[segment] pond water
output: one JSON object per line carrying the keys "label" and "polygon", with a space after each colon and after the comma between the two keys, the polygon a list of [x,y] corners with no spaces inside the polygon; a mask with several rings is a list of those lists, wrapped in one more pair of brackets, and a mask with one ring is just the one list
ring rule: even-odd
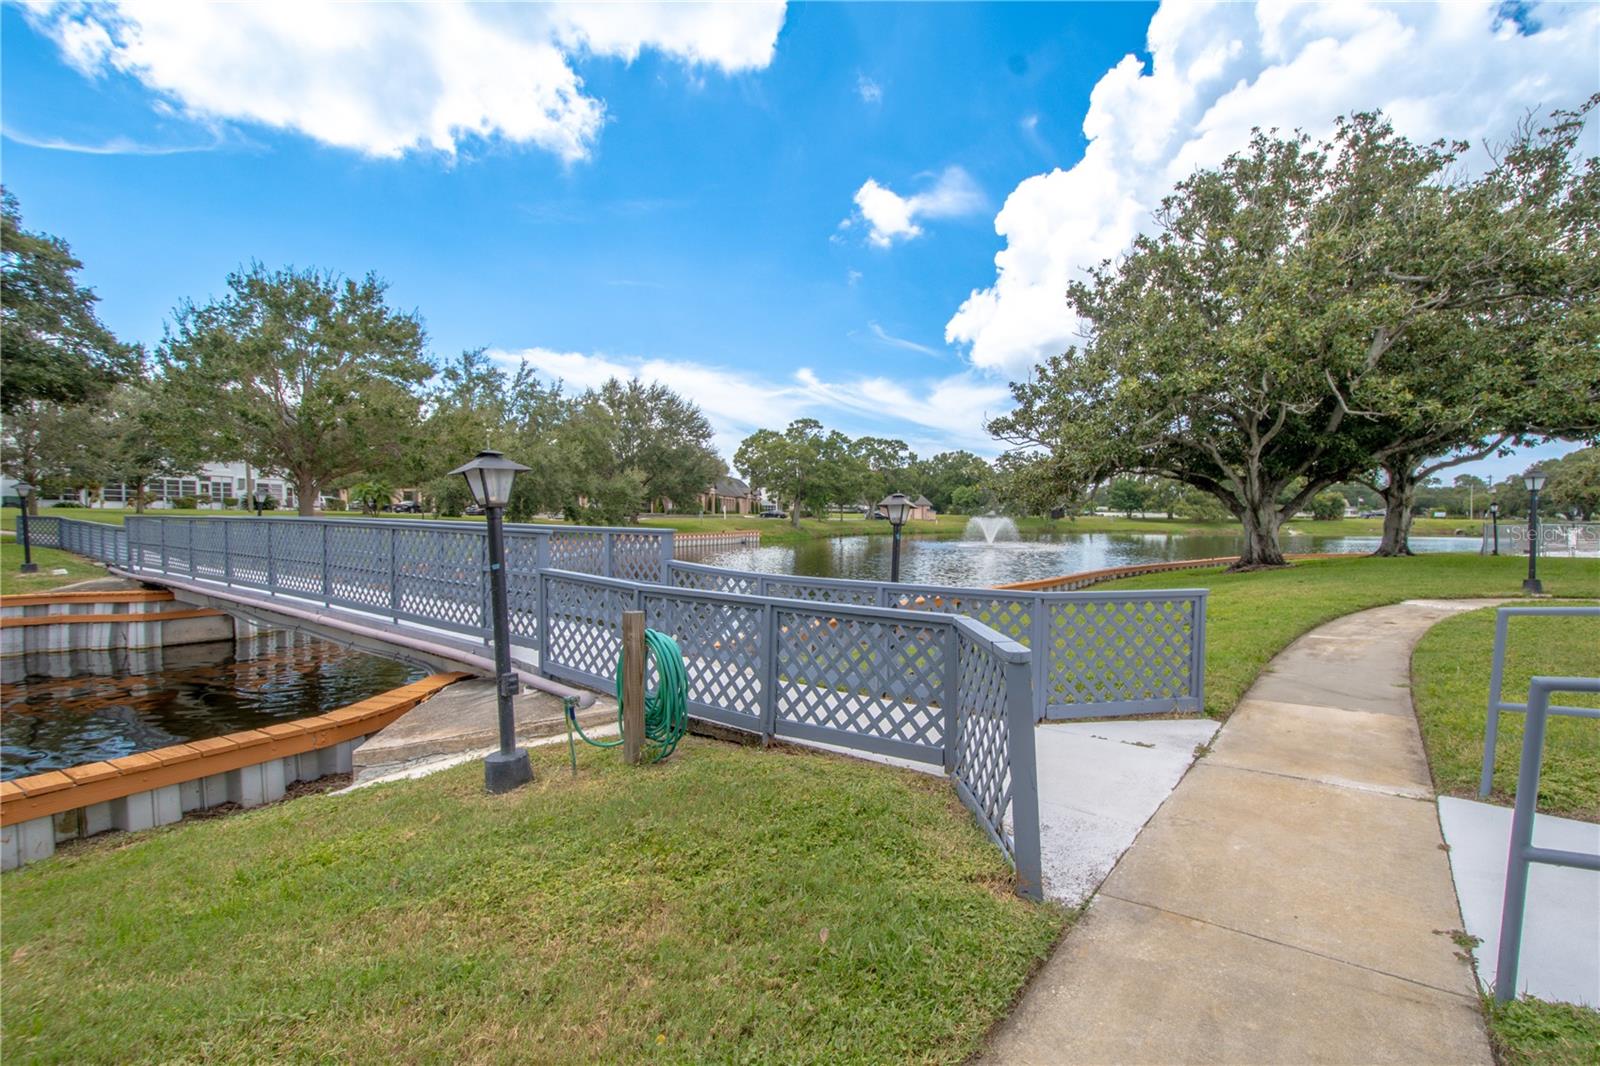
{"label": "pond water", "polygon": [[[1022,536],[1014,540],[957,539],[907,535],[902,540],[901,580],[909,583],[963,586],[985,586],[1046,578],[1090,570],[1151,562],[1220,557],[1238,554],[1241,539],[1228,535],[1195,535],[1152,533],[1059,533]],[[688,561],[762,572],[887,581],[890,573],[891,537],[880,535],[819,539],[795,545],[679,550],[678,557]],[[1365,554],[1377,548],[1377,536],[1285,536],[1281,539],[1285,552]],[[1478,552],[1478,537],[1413,537],[1410,544],[1415,552]]]}
{"label": "pond water", "polygon": [[426,675],[424,670],[298,634],[278,632],[243,641],[227,641],[147,651],[79,652],[16,656],[0,660],[0,780],[47,771],[323,713],[378,694]]}

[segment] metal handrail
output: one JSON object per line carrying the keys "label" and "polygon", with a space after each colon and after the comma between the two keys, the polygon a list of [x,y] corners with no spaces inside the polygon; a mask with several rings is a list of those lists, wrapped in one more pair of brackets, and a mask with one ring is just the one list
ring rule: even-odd
{"label": "metal handrail", "polygon": [[1555,709],[1548,704],[1551,693],[1600,693],[1600,678],[1556,677],[1534,677],[1530,683],[1508,857],[1495,978],[1495,1000],[1503,1004],[1515,998],[1530,864],[1536,863],[1600,871],[1600,854],[1534,847],[1532,841],[1544,742],[1549,714]]}
{"label": "metal handrail", "polygon": [[[1487,798],[1491,791],[1498,734],[1499,716],[1501,712],[1525,713],[1528,708],[1527,704],[1501,700],[1509,619],[1514,616],[1576,616],[1600,618],[1600,607],[1562,606],[1503,606],[1498,609],[1491,672],[1484,749],[1482,758],[1478,794],[1480,799]],[[1600,708],[1554,706],[1549,708],[1551,713],[1582,718],[1600,718]]]}

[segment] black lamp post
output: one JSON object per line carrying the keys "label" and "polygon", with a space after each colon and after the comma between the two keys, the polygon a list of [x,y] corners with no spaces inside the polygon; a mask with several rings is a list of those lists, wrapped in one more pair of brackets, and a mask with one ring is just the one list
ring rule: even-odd
{"label": "black lamp post", "polygon": [[473,460],[450,472],[464,476],[476,502],[486,512],[493,630],[497,679],[499,750],[485,759],[485,779],[487,792],[498,793],[509,791],[532,780],[531,766],[527,753],[516,748],[513,699],[518,683],[511,664],[508,607],[502,513],[509,500],[515,475],[530,468],[504,458],[501,452],[486,450],[480,452]]}
{"label": "black lamp post", "polygon": [[904,493],[893,493],[879,503],[892,527],[893,537],[891,563],[891,582],[899,582],[899,577],[902,527],[909,515],[913,503]]}
{"label": "black lamp post", "polygon": [[1534,594],[1542,594],[1542,583],[1538,580],[1536,572],[1539,536],[1538,509],[1538,496],[1546,481],[1546,475],[1535,467],[1524,475],[1524,483],[1529,492],[1529,520],[1528,524],[1529,544],[1528,575],[1523,584],[1523,591]]}
{"label": "black lamp post", "polygon": [[13,487],[21,502],[21,508],[18,521],[18,530],[24,553],[24,561],[20,568],[20,573],[33,573],[38,571],[37,564],[32,562],[28,520],[28,501],[34,490],[33,486],[25,482],[17,482]]}
{"label": "black lamp post", "polygon": [[1498,543],[1498,522],[1499,506],[1497,502],[1492,502],[1488,509],[1492,522],[1493,537],[1491,554],[1495,556],[1499,556]]}
{"label": "black lamp post", "polygon": [[260,518],[270,495],[266,487],[262,484],[258,482],[253,489],[252,497],[257,518]]}

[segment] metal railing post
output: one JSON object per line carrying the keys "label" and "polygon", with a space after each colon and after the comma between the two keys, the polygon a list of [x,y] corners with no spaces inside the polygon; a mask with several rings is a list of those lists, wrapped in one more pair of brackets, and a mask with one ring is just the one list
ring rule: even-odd
{"label": "metal railing post", "polygon": [[1051,619],[1052,605],[1043,593],[1034,595],[1030,621],[1030,654],[1033,683],[1032,707],[1036,721],[1043,721],[1048,717],[1050,679],[1052,675]]}
{"label": "metal railing post", "polygon": [[397,538],[398,529],[387,529],[388,537],[389,573],[389,603],[391,616],[398,625],[401,596],[398,583]]}
{"label": "metal railing post", "polygon": [[1486,798],[1491,792],[1497,743],[1499,717],[1502,700],[1504,657],[1508,632],[1509,615],[1503,611],[1497,611],[1490,680],[1484,747],[1480,775],[1478,794],[1480,798]]}
{"label": "metal railing post", "polygon": [[953,623],[945,626],[946,656],[942,698],[942,764],[946,774],[952,773],[955,767],[960,708],[961,647],[959,624]]}
{"label": "metal railing post", "polygon": [[763,604],[763,634],[758,659],[763,702],[761,728],[763,740],[769,742],[775,737],[778,709],[778,680],[779,628],[776,606],[770,602]]}
{"label": "metal railing post", "polygon": [[1007,753],[1011,784],[1012,847],[1017,879],[1017,893],[1027,899],[1038,900],[1043,899],[1041,842],[1033,711],[1033,706],[1029,691],[1032,652],[1027,661],[1006,663],[1006,697]]}
{"label": "metal railing post", "polygon": [[608,531],[602,534],[603,542],[603,554],[602,575],[608,577],[616,577],[614,553],[615,546],[614,533]]}
{"label": "metal railing post", "polygon": [[228,518],[218,520],[222,523],[223,541],[223,570],[225,584],[233,585],[230,528],[231,522]]}
{"label": "metal railing post", "polygon": [[275,592],[276,586],[276,571],[274,553],[274,539],[273,534],[274,524],[269,520],[266,526],[266,582],[269,593]]}
{"label": "metal railing post", "polygon": [[166,540],[166,522],[164,520],[158,523],[158,527],[160,531],[160,542],[159,546],[161,569],[163,573],[169,572],[168,555]]}
{"label": "metal railing post", "polygon": [[322,594],[325,605],[331,605],[331,576],[329,562],[329,542],[330,528],[324,521],[321,525],[321,552]]}
{"label": "metal railing post", "polygon": [[[538,667],[541,672],[548,675],[547,665],[549,660],[550,630],[548,604],[549,577],[544,569],[540,568],[536,575],[537,599],[536,605],[538,636]],[[541,555],[545,551],[541,546]]]}
{"label": "metal railing post", "polygon": [[1509,848],[1495,977],[1495,1001],[1505,1003],[1515,999],[1530,865],[1534,862],[1600,871],[1600,855],[1534,847],[1532,843],[1543,747],[1550,708],[1549,701],[1552,692],[1577,692],[1600,693],[1600,678],[1534,677],[1530,683]]}
{"label": "metal railing post", "polygon": [[1197,703],[1196,712],[1204,714],[1205,709],[1204,694],[1206,659],[1206,629],[1208,598],[1208,590],[1201,590],[1196,598],[1191,637],[1193,660],[1191,671],[1192,692]]}

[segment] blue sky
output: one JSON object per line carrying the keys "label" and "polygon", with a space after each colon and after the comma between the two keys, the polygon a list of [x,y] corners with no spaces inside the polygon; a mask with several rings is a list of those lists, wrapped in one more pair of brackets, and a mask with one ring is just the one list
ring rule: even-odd
{"label": "blue sky", "polygon": [[[807,414],[850,432],[900,435],[922,453],[963,446],[993,454],[980,420],[1005,408],[1005,382],[1072,338],[1061,279],[1126,244],[1174,177],[1227,154],[1253,123],[1322,127],[1351,106],[1389,106],[1412,135],[1496,136],[1529,107],[1573,104],[1596,88],[1594,8],[1533,6],[1518,28],[1485,7],[1203,9],[1134,4],[904,4],[631,9],[355,7],[284,17],[263,6],[174,14],[172,7],[2,9],[3,181],[20,198],[28,226],[64,236],[83,260],[106,321],[123,338],[155,343],[174,304],[218,293],[225,273],[250,259],[385,276],[396,304],[422,312],[436,356],[483,345],[583,387],[617,371],[657,377],[702,403],[727,454],[749,430]],[[1371,62],[1383,38],[1407,54],[1402,72]]]}

